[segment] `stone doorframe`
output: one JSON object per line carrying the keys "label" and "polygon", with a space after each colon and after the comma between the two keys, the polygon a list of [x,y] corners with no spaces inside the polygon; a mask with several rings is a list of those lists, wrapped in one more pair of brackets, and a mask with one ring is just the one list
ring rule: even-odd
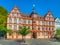
{"label": "stone doorframe", "polygon": [[36,33],[36,40],[37,38],[37,33],[39,32],[35,31],[31,31],[31,40],[33,37],[33,33]]}

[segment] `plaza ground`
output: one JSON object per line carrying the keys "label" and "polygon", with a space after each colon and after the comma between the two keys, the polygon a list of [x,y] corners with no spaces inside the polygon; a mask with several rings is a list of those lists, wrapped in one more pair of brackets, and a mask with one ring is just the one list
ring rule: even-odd
{"label": "plaza ground", "polygon": [[[26,40],[27,45],[60,45],[60,42],[54,39],[31,39],[31,40]],[[0,40],[0,45],[24,45],[20,40]],[[26,44],[25,45],[26,45]]]}

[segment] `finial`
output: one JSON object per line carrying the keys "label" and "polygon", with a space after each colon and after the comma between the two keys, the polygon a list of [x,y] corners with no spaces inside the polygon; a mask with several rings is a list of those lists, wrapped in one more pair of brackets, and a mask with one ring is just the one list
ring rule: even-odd
{"label": "finial", "polygon": [[33,4],[33,9],[32,9],[34,13],[35,11],[35,4]]}
{"label": "finial", "polygon": [[33,4],[33,7],[35,7],[35,4]]}

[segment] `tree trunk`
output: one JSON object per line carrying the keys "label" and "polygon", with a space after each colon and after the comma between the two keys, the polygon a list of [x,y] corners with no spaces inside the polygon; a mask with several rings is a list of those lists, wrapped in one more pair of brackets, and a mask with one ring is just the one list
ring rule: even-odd
{"label": "tree trunk", "polygon": [[22,35],[22,40],[25,44],[25,36]]}
{"label": "tree trunk", "polygon": [[26,42],[25,39],[25,35],[24,38],[24,44]]}
{"label": "tree trunk", "polygon": [[24,40],[24,36],[22,34],[22,42]]}

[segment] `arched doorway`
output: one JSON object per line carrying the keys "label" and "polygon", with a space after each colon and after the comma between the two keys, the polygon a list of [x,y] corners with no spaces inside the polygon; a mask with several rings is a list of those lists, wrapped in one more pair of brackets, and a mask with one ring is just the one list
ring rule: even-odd
{"label": "arched doorway", "polygon": [[36,32],[33,32],[32,38],[36,38]]}

